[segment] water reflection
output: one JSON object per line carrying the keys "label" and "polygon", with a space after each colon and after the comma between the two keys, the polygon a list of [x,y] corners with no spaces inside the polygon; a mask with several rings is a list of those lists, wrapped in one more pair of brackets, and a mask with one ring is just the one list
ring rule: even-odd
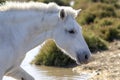
{"label": "water reflection", "polygon": [[24,67],[24,69],[28,69],[29,71],[28,72],[32,75],[34,76],[35,80],[78,80],[79,74],[72,72],[72,68],[59,68],[53,67],[39,66],[33,66],[35,65],[31,66],[32,67],[28,66]]}
{"label": "water reflection", "polygon": [[[48,76],[48,79],[50,80],[49,77],[53,78],[51,80],[55,79],[56,80],[62,80],[63,78],[63,80],[67,79],[68,80],[72,79],[72,77],[76,75],[77,77],[77,74],[72,72],[72,68],[63,68],[49,67],[42,66],[40,67],[35,68],[42,71],[39,72],[43,71],[41,72],[45,74],[44,75]],[[46,79],[47,79],[47,78],[46,77]]]}

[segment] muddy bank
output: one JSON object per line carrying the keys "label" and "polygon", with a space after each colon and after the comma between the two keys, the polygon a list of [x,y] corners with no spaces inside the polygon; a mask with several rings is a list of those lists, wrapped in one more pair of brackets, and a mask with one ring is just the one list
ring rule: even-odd
{"label": "muddy bank", "polygon": [[88,80],[120,80],[120,41],[116,41],[112,43],[109,45],[109,50],[101,52],[97,52],[96,54],[92,54],[92,56],[91,61],[87,64],[83,64],[85,65],[78,66],[74,68],[73,67],[73,71],[78,72],[76,73],[80,73],[80,75],[82,75],[86,77],[87,77]]}

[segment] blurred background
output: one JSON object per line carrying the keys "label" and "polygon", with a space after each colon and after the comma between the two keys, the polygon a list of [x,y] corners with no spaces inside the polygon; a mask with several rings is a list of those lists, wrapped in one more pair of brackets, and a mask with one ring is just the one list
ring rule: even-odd
{"label": "blurred background", "polygon": [[[33,1],[37,1],[47,3],[51,2],[55,2],[59,5],[64,6],[70,6],[74,8],[75,9],[82,9],[81,13],[80,13],[76,19],[78,22],[83,28],[83,34],[86,41],[90,49],[93,54],[91,61],[87,64],[79,65],[81,66],[76,66],[76,65],[75,61],[72,60],[61,52],[57,47],[55,43],[51,40],[46,41],[43,45],[42,47],[37,48],[37,52],[33,50],[31,53],[37,54],[33,59],[31,63],[31,64],[35,64],[34,66],[35,68],[35,65],[39,65],[39,71],[45,71],[40,69],[40,65],[48,66],[52,66],[57,67],[57,69],[48,67],[47,68],[50,68],[50,70],[58,70],[59,75],[60,76],[56,78],[57,75],[51,73],[53,72],[46,69],[44,69],[53,75],[50,75],[55,77],[50,79],[49,74],[45,80],[63,80],[61,79],[68,80],[79,80],[86,77],[85,80],[87,79],[94,80],[119,80],[120,78],[120,33],[120,0],[32,0]],[[7,0],[10,1],[16,1],[25,2],[23,1],[29,2],[30,0]],[[0,0],[0,3],[4,5],[5,1],[6,0]],[[62,70],[63,68],[63,72],[60,72],[61,68]],[[31,59],[29,55],[28,59]],[[46,67],[42,67],[42,69],[45,68],[46,68]],[[66,77],[64,73],[65,73],[66,70]],[[32,75],[32,70],[31,73]],[[70,73],[72,74],[67,74]],[[69,69],[70,67],[70,71]]]}

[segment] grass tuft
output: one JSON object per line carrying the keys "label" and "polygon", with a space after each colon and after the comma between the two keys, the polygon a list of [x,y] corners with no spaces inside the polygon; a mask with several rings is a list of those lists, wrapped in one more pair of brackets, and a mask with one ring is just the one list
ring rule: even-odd
{"label": "grass tuft", "polygon": [[63,53],[60,49],[58,49],[56,45],[52,40],[50,40],[46,41],[46,42],[42,47],[39,53],[32,62],[33,63],[37,65],[41,65],[52,66],[63,67],[73,64],[75,64],[75,61],[74,61],[69,57]]}

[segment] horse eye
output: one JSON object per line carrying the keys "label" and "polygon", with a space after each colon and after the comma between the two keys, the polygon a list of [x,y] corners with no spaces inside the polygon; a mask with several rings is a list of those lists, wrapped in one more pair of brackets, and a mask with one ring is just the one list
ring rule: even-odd
{"label": "horse eye", "polygon": [[68,31],[70,34],[74,34],[75,32],[75,30],[70,30]]}

